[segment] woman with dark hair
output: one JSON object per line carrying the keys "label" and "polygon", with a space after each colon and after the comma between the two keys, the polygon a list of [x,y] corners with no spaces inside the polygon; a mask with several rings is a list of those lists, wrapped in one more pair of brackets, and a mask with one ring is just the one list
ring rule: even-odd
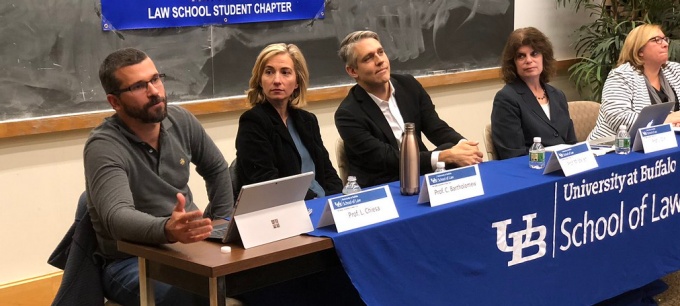
{"label": "woman with dark hair", "polygon": [[565,94],[560,90],[548,84],[550,77],[554,75],[555,69],[555,62],[551,43],[543,33],[532,27],[528,27],[515,30],[510,35],[505,46],[502,57],[502,77],[506,84],[495,96],[491,115],[492,137],[498,159],[505,159],[518,156],[527,155],[534,137],[540,137],[544,146],[551,146],[561,144],[573,144],[577,142],[572,121],[570,117]]}

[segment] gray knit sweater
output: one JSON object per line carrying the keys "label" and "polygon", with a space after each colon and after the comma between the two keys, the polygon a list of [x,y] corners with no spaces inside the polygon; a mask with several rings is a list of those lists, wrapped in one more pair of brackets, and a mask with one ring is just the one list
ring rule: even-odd
{"label": "gray knit sweater", "polygon": [[88,208],[97,236],[99,253],[108,258],[122,258],[130,256],[117,251],[116,240],[124,240],[142,243],[157,244],[167,243],[164,227],[175,206],[177,192],[183,193],[186,198],[186,211],[198,210],[189,187],[190,162],[195,164],[197,172],[205,179],[209,202],[203,215],[214,219],[227,217],[233,208],[232,188],[227,163],[219,150],[193,115],[181,107],[168,105],[168,117],[162,121],[158,152],[143,142],[128,130],[117,116],[110,117],[92,131],[85,145],[84,160]]}

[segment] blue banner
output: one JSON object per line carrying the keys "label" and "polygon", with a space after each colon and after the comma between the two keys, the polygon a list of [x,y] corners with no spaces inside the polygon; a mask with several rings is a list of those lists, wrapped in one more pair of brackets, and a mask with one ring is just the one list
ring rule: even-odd
{"label": "blue banner", "polygon": [[324,0],[292,0],[288,1],[266,0],[183,0],[147,1],[133,0],[101,0],[102,10],[102,27],[103,31],[196,26],[216,25],[276,21],[310,19],[324,19]]}

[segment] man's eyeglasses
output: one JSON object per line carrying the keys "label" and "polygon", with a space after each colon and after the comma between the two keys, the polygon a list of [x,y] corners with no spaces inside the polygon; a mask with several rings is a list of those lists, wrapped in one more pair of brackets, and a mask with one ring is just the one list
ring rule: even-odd
{"label": "man's eyeglasses", "polygon": [[166,76],[163,72],[154,76],[151,80],[147,81],[142,81],[135,83],[128,87],[113,91],[109,94],[119,95],[124,92],[129,91],[133,94],[140,94],[145,93],[148,89],[148,85],[149,83],[155,87],[162,86],[162,82]]}
{"label": "man's eyeglasses", "polygon": [[668,44],[670,40],[669,37],[664,37],[656,36],[649,39],[650,42],[654,42],[658,44],[661,44],[663,40],[664,41]]}

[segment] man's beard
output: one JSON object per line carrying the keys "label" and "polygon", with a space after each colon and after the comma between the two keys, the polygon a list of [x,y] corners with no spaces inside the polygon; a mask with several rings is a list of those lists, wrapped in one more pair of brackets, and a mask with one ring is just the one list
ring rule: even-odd
{"label": "man's beard", "polygon": [[[167,97],[153,96],[149,102],[140,108],[135,108],[123,103],[122,108],[128,117],[136,119],[144,123],[157,123],[163,121],[167,116]],[[150,109],[159,103],[163,103],[163,107],[159,109],[154,111],[150,111]]]}

